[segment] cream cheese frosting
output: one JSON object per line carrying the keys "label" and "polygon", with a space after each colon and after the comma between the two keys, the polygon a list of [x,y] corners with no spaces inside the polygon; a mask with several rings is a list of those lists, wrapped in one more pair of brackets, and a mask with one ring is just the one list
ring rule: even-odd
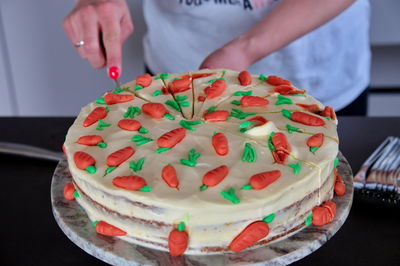
{"label": "cream cheese frosting", "polygon": [[[112,92],[85,106],[69,130],[64,145],[74,183],[81,196],[77,199],[93,221],[104,221],[127,232],[122,238],[138,244],[166,250],[168,233],[184,220],[189,237],[187,254],[200,254],[224,251],[234,237],[250,223],[274,213],[276,218],[269,224],[271,231],[266,239],[275,237],[292,229],[304,226],[304,220],[313,207],[332,197],[334,160],[338,152],[337,120],[321,115],[325,107],[311,96],[291,85],[296,94],[279,93],[278,86],[269,84],[266,76],[251,75],[251,84],[243,87],[238,79],[239,73],[231,70],[205,70],[174,74],[160,74],[151,78],[151,84],[146,87],[140,86],[133,81]],[[263,189],[244,189],[253,175],[274,170],[280,170],[280,177]],[[283,163],[278,163],[272,153],[271,138],[276,133],[284,134],[290,146]],[[122,176],[138,176],[144,179],[149,190],[145,191],[124,189],[115,185],[114,179]],[[162,135],[182,127],[186,136],[171,149],[160,149],[159,139]],[[227,166],[228,174],[217,185],[201,189],[206,173],[221,166]],[[85,152],[94,159],[96,171],[91,173],[79,167],[73,156],[78,152]],[[116,167],[107,165],[107,159],[110,154],[128,147],[134,150],[133,154]],[[223,133],[227,140],[229,151],[225,156],[218,155],[211,139],[217,133]],[[179,182],[178,188],[171,188],[162,177],[163,168],[170,164],[175,168]],[[167,114],[160,118],[155,118],[143,111],[143,106],[149,103],[161,103],[166,109]],[[84,145],[77,142],[81,136],[100,135],[106,147]],[[295,113],[304,113],[324,122],[322,126],[312,126],[294,120]],[[106,115],[91,125],[84,126],[88,116],[98,107],[106,108]],[[216,122],[206,121],[205,114],[223,110],[229,113],[228,120]],[[140,123],[141,130],[132,131],[121,129],[119,120],[132,119]],[[312,152],[307,144],[308,139],[318,133],[323,133],[323,144]],[[210,97],[206,90],[218,80],[225,84],[225,89],[216,97]],[[133,99],[113,104],[107,104],[108,95],[132,95]],[[253,96],[267,104],[260,106],[244,106],[244,98]],[[186,90],[173,92],[174,82],[185,82],[188,78]],[[236,200],[232,201],[223,196],[232,192]],[[314,110],[308,108],[303,106],[313,106]]]}

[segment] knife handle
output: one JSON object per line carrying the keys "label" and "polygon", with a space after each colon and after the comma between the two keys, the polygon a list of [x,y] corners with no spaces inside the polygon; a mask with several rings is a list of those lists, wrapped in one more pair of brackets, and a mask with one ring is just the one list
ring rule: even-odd
{"label": "knife handle", "polygon": [[120,71],[118,67],[116,66],[111,66],[108,73],[109,77],[115,81],[117,88],[121,87],[120,86],[119,78],[120,74]]}
{"label": "knife handle", "polygon": [[57,152],[37,147],[29,145],[16,143],[6,142],[0,142],[0,153],[16,155],[28,157],[32,158],[43,159],[54,161],[58,161],[62,159],[63,157],[63,153],[61,152]]}

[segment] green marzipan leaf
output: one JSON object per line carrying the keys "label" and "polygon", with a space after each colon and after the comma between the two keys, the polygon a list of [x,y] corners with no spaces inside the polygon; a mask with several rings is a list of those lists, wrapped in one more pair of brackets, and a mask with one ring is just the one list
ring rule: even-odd
{"label": "green marzipan leaf", "polygon": [[188,159],[194,161],[192,160],[196,160],[200,157],[200,153],[196,153],[196,150],[195,149],[191,149],[189,152]]}
{"label": "green marzipan leaf", "polygon": [[249,90],[251,91],[237,91],[233,93],[233,96],[251,96],[253,91]]}
{"label": "green marzipan leaf", "polygon": [[141,113],[141,111],[139,107],[130,106],[124,114],[123,116],[124,118],[128,118],[128,117],[132,119],[135,118],[135,115],[140,115]]}
{"label": "green marzipan leaf", "polygon": [[180,96],[178,95],[177,94],[176,99],[178,102],[184,101],[188,99],[188,96]]}
{"label": "green marzipan leaf", "polygon": [[235,195],[235,191],[234,188],[231,188],[227,191],[223,191],[223,190],[220,192],[222,196],[223,197],[228,200],[232,203],[234,204],[238,204],[240,203],[240,199]]}
{"label": "green marzipan leaf", "polygon": [[96,102],[98,104],[106,104],[105,100],[103,100],[105,99],[101,97],[97,99]]}
{"label": "green marzipan leaf", "polygon": [[253,112],[244,112],[238,109],[234,108],[232,108],[232,110],[230,114],[230,116],[240,119],[244,119],[248,117],[249,116],[255,115],[257,113]]}
{"label": "green marzipan leaf", "polygon": [[176,102],[172,100],[169,100],[165,102],[165,104],[171,107],[177,111],[180,112],[181,110],[181,109],[177,102]]}
{"label": "green marzipan leaf", "polygon": [[242,185],[241,190],[249,190],[253,189],[252,185],[248,184],[247,184],[243,186]]}
{"label": "green marzipan leaf", "polygon": [[139,189],[139,191],[144,192],[148,192],[152,191],[152,188],[151,187],[146,185],[147,186],[143,186],[143,187]]}
{"label": "green marzipan leaf", "polygon": [[138,131],[139,133],[144,134],[145,134],[149,132],[148,129],[147,129],[143,127],[141,127]]}
{"label": "green marzipan leaf", "polygon": [[291,112],[285,109],[281,109],[283,110],[281,111],[283,116],[289,119],[291,119]]}
{"label": "green marzipan leaf", "polygon": [[305,221],[305,225],[307,226],[311,225],[312,221],[312,213],[310,213],[307,217]]}
{"label": "green marzipan leaf", "polygon": [[221,80],[225,80],[225,78],[214,78],[216,79],[212,79],[206,82],[209,83],[214,83],[215,81],[220,79]]}
{"label": "green marzipan leaf", "polygon": [[181,126],[189,130],[195,131],[197,129],[192,125],[196,125],[204,123],[203,121],[195,121],[181,120],[179,123]]}
{"label": "green marzipan leaf", "polygon": [[339,158],[337,156],[334,161],[334,168],[336,168],[339,162]]}
{"label": "green marzipan leaf", "polygon": [[143,86],[139,85],[135,85],[134,91],[135,89],[135,91],[143,89]]}
{"label": "green marzipan leaf", "polygon": [[211,113],[215,111],[217,107],[215,106],[210,106],[212,107],[208,108],[207,113]]}
{"label": "green marzipan leaf", "polygon": [[309,151],[310,149],[310,152],[314,153],[320,148],[318,147],[310,147]]}
{"label": "green marzipan leaf", "polygon": [[200,153],[197,153],[195,149],[191,149],[188,154],[188,159],[182,159],[180,160],[181,164],[192,167],[196,166],[197,162],[197,160],[200,156]]}
{"label": "green marzipan leaf", "polygon": [[262,219],[265,223],[270,223],[274,220],[275,216],[275,214],[273,213],[267,216]]}
{"label": "green marzipan leaf", "polygon": [[183,107],[189,107],[190,105],[190,103],[188,102],[180,102],[180,106]]}
{"label": "green marzipan leaf", "polygon": [[116,89],[111,92],[117,94],[118,94],[124,91],[122,88],[116,88]]}
{"label": "green marzipan leaf", "polygon": [[274,104],[276,105],[291,104],[293,104],[293,101],[290,99],[281,95],[278,95],[278,101]]}
{"label": "green marzipan leaf", "polygon": [[250,126],[254,124],[250,121],[243,121],[245,122],[241,122],[239,125],[239,128],[242,129],[250,127]]}
{"label": "green marzipan leaf", "polygon": [[162,94],[162,91],[161,90],[157,90],[153,92],[152,95],[152,96],[156,97],[154,96],[158,96]]}
{"label": "green marzipan leaf", "polygon": [[96,130],[100,131],[103,130],[104,127],[110,127],[111,125],[112,124],[108,124],[103,121],[104,120],[99,120],[98,123],[98,127],[97,125]]}
{"label": "green marzipan leaf", "polygon": [[249,143],[246,143],[245,146],[244,151],[242,157],[242,161],[245,162],[250,162],[248,163],[255,162],[257,158],[257,157],[255,148]]}
{"label": "green marzipan leaf", "polygon": [[145,136],[139,135],[134,135],[131,140],[131,141],[135,142],[138,146],[140,146],[149,142],[153,141],[153,139],[144,137]]}
{"label": "green marzipan leaf", "polygon": [[275,133],[276,132],[271,132],[271,133],[268,140],[268,146],[271,151],[275,151],[276,149],[272,142],[272,137]]}
{"label": "green marzipan leaf", "polygon": [[101,148],[106,148],[107,146],[107,144],[103,142],[100,142],[96,145]]}
{"label": "green marzipan leaf", "polygon": [[110,173],[116,169],[118,167],[113,166],[112,167],[108,167],[105,171],[105,172],[104,176]]}
{"label": "green marzipan leaf", "polygon": [[196,163],[191,161],[187,159],[180,159],[181,164],[191,167],[195,167],[196,165]]}
{"label": "green marzipan leaf", "polygon": [[143,158],[139,159],[137,162],[133,161],[130,162],[129,167],[131,169],[135,172],[137,172],[141,170],[145,160],[144,156]]}
{"label": "green marzipan leaf", "polygon": [[297,175],[300,173],[301,169],[301,162],[296,163],[298,164],[291,164],[287,165],[291,168],[292,168],[294,174]]}
{"label": "green marzipan leaf", "polygon": [[160,79],[164,80],[169,78],[170,74],[168,73],[160,73],[162,74],[158,74],[160,75],[155,78],[156,79]]}
{"label": "green marzipan leaf", "polygon": [[262,81],[266,81],[267,80],[267,76],[263,75],[265,74],[260,74],[258,79]]}
{"label": "green marzipan leaf", "polygon": [[184,222],[180,222],[178,225],[177,230],[181,232],[185,230],[185,223]]}
{"label": "green marzipan leaf", "polygon": [[89,166],[85,169],[88,173],[92,174],[95,174],[97,170],[95,166],[91,165],[93,166]]}
{"label": "green marzipan leaf", "polygon": [[289,134],[293,133],[294,132],[301,132],[301,131],[300,129],[289,124],[286,124],[286,128]]}
{"label": "green marzipan leaf", "polygon": [[170,120],[175,120],[175,118],[169,114],[167,113],[163,116],[166,118]]}
{"label": "green marzipan leaf", "polygon": [[172,148],[166,147],[159,147],[156,151],[157,155],[158,154],[162,153],[171,149]]}
{"label": "green marzipan leaf", "polygon": [[200,191],[203,191],[208,188],[208,186],[203,184],[200,188]]}
{"label": "green marzipan leaf", "polygon": [[233,100],[232,102],[231,100],[231,104],[238,106],[240,106],[241,105],[239,100]]}

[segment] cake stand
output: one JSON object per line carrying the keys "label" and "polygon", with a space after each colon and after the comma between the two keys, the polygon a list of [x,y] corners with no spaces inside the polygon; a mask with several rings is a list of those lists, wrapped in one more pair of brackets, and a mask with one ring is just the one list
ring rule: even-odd
{"label": "cake stand", "polygon": [[80,207],[76,201],[68,201],[63,196],[64,185],[72,180],[65,157],[60,161],[53,176],[51,187],[51,197],[53,213],[58,225],[71,241],[88,253],[105,262],[115,265],[267,265],[286,265],[305,257],[320,247],[332,237],[344,223],[349,213],[353,198],[353,178],[351,169],[347,161],[341,153],[339,153],[338,171],[343,177],[346,187],[346,194],[340,197],[335,196],[333,200],[337,205],[337,214],[331,223],[318,227],[313,225],[296,232],[286,239],[258,248],[237,253],[231,253],[211,255],[186,255],[178,257],[173,257],[167,252],[152,249],[129,243],[114,237],[108,237],[97,234],[84,210]]}

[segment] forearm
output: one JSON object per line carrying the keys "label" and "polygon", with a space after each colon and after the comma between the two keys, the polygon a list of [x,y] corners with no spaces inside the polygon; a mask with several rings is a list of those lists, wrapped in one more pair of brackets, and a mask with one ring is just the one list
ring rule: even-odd
{"label": "forearm", "polygon": [[284,0],[264,17],[265,18],[247,32],[234,41],[241,43],[250,58],[251,63],[255,62],[290,43],[327,22],[339,14],[356,0],[335,0],[331,1],[327,0]]}

